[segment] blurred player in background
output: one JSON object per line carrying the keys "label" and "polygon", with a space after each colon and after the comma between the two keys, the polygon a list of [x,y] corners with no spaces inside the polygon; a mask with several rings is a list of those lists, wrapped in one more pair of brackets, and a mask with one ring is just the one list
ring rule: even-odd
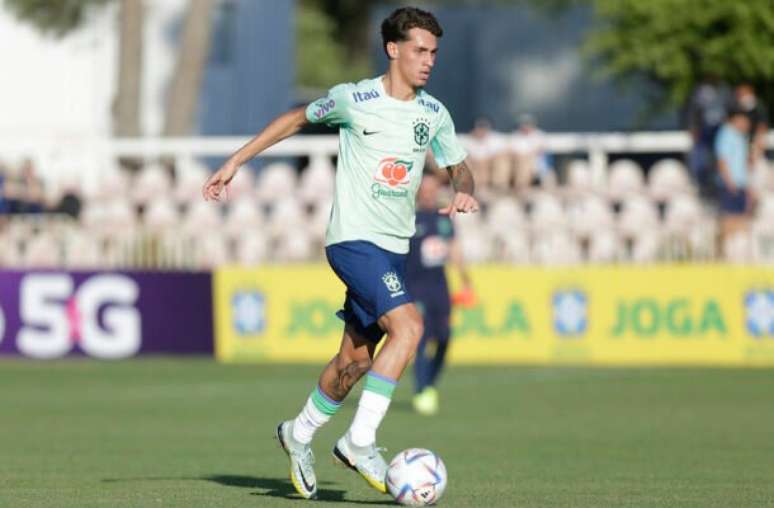
{"label": "blurred player in background", "polygon": [[[234,155],[206,182],[203,191],[205,199],[217,199],[241,165],[279,141],[298,132],[308,122],[338,126],[340,139],[334,201],[326,235],[326,259],[347,288],[344,307],[337,315],[346,323],[339,351],[328,363],[298,416],[278,424],[276,435],[289,458],[291,482],[303,498],[315,498],[317,490],[311,441],[315,432],[337,412],[344,398],[363,375],[367,379],[351,426],[333,448],[334,459],[362,476],[374,488],[384,493],[387,464],[376,446],[376,432],[386,413],[398,380],[413,357],[423,332],[422,319],[404,282],[405,259],[415,227],[415,200],[427,153],[431,149],[437,163],[448,170],[455,192],[452,203],[440,211],[449,215],[478,211],[472,175],[465,162],[466,153],[457,139],[451,115],[441,103],[423,90],[434,64],[442,29],[433,15],[412,7],[397,8],[382,24],[383,48],[390,61],[386,75],[333,87],[325,97],[281,115]],[[387,339],[375,357],[376,346],[386,332]]]}
{"label": "blurred player in background", "polygon": [[453,224],[449,217],[438,213],[439,196],[442,184],[437,173],[427,171],[424,175],[417,194],[416,233],[411,239],[409,253],[406,264],[406,283],[423,318],[424,332],[418,346],[415,361],[415,395],[412,403],[417,412],[424,415],[435,415],[440,407],[436,383],[443,368],[450,338],[451,300],[445,270],[446,262],[451,262],[459,272],[462,285],[461,297],[472,295],[471,281],[464,264],[461,248],[455,237]]}

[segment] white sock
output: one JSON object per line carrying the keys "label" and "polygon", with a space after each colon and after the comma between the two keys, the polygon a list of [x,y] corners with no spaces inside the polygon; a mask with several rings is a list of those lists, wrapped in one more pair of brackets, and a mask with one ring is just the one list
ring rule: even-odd
{"label": "white sock", "polygon": [[362,447],[369,446],[375,443],[376,430],[381,423],[391,402],[391,398],[379,394],[368,390],[363,390],[356,413],[349,431],[351,441],[355,446]]}
{"label": "white sock", "polygon": [[327,423],[340,406],[340,402],[336,402],[323,393],[318,386],[312,393],[301,411],[293,422],[293,427],[292,431],[293,439],[303,444],[310,444],[315,433],[320,427]]}

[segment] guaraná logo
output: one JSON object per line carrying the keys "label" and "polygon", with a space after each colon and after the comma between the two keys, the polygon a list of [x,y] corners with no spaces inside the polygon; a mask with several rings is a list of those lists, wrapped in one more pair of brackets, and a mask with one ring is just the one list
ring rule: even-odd
{"label": "guaran\u00e1 logo", "polygon": [[410,173],[413,167],[413,161],[399,159],[395,157],[389,157],[380,161],[374,177],[376,181],[387,185],[391,188],[406,185],[410,182]]}

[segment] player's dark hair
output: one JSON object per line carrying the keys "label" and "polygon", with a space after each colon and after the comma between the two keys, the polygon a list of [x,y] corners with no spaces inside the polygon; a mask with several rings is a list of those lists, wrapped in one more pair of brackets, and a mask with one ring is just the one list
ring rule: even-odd
{"label": "player's dark hair", "polygon": [[418,28],[426,30],[439,38],[443,36],[443,30],[433,14],[415,7],[402,7],[397,9],[381,23],[381,31],[383,42],[383,48],[388,57],[387,46],[388,42],[398,42],[408,40],[408,32],[413,28]]}

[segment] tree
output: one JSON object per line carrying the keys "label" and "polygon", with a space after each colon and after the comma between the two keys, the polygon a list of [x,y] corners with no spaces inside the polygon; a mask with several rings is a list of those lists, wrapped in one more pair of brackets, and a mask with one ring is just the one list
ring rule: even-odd
{"label": "tree", "polygon": [[212,26],[211,17],[214,0],[190,0],[185,19],[179,53],[166,105],[164,136],[180,136],[189,135],[192,129],[207,57],[209,53]]}
{"label": "tree", "polygon": [[625,82],[634,77],[644,78],[659,85],[663,93],[653,101],[656,106],[680,106],[684,104],[695,85],[707,77],[713,77],[731,84],[742,82],[750,82],[772,107],[774,103],[774,11],[770,0],[746,0],[742,2],[723,0],[594,0],[594,7],[598,24],[589,35],[584,49],[590,55],[598,59],[605,74]]}
{"label": "tree", "polygon": [[[143,3],[136,0],[121,0],[120,12],[119,16],[120,20],[118,86],[113,104],[113,133],[118,136],[138,136],[140,132],[140,94],[142,78],[142,50]],[[90,15],[114,0],[6,0],[6,5],[20,20],[30,23],[44,33],[62,38],[85,23]]]}

